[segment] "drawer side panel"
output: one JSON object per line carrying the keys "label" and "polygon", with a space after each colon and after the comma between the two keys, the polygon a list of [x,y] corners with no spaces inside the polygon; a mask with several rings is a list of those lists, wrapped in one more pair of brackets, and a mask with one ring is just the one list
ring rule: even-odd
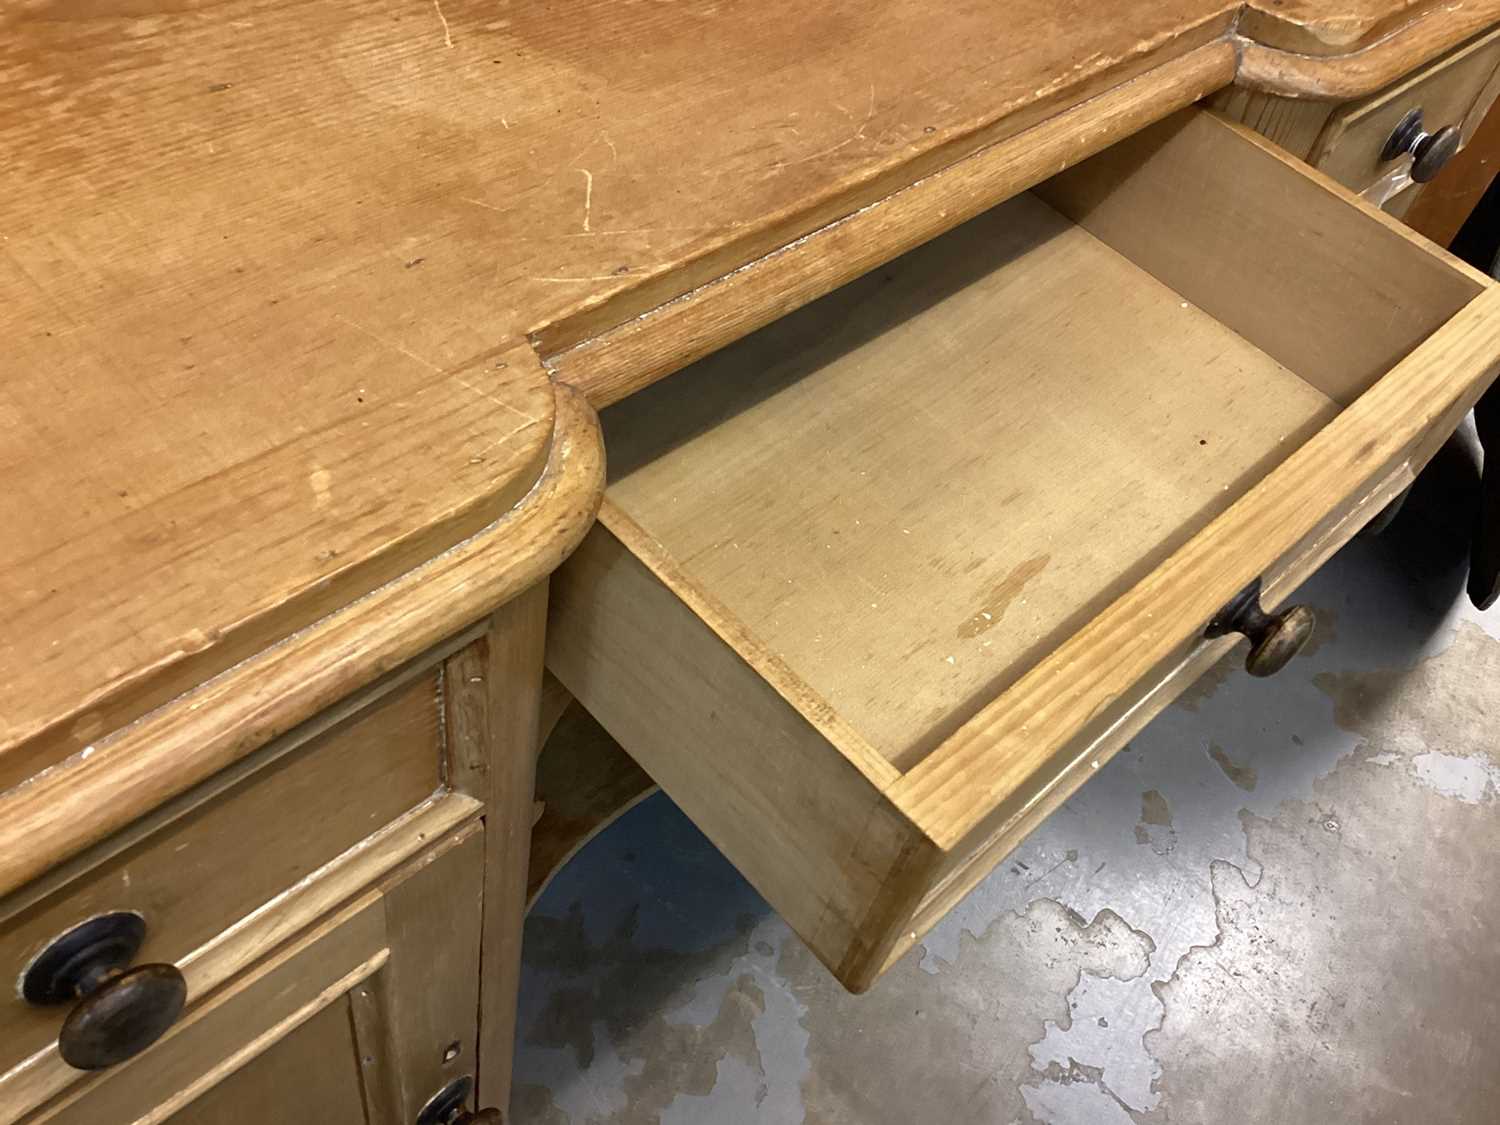
{"label": "drawer side panel", "polygon": [[874,785],[694,613],[602,524],[553,578],[547,666],[780,912],[821,959],[836,971],[880,935],[863,931],[896,869],[903,870],[926,845]]}

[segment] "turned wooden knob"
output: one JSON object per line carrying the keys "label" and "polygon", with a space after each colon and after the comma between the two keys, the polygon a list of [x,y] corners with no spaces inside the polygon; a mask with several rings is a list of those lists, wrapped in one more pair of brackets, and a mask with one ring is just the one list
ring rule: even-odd
{"label": "turned wooden knob", "polygon": [[1205,630],[1205,636],[1212,638],[1239,632],[1250,640],[1251,647],[1245,663],[1246,670],[1252,675],[1260,677],[1270,676],[1284,667],[1305,645],[1313,633],[1315,619],[1311,609],[1300,605],[1285,608],[1275,614],[1268,614],[1260,607],[1261,579],[1257,578],[1221,609]]}
{"label": "turned wooden knob", "polygon": [[419,1113],[415,1125],[503,1125],[504,1115],[499,1108],[468,1110],[465,1106],[473,1087],[473,1079],[466,1075],[454,1079],[433,1096]]}
{"label": "turned wooden knob", "polygon": [[57,1035],[59,1052],[64,1061],[76,1069],[92,1070],[110,1067],[141,1052],[161,1037],[180,1015],[186,1001],[186,982],[177,968],[169,964],[150,964],[129,968],[144,939],[147,927],[139,914],[118,911],[86,920],[55,939],[28,967],[22,978],[22,996],[33,1005],[75,1004]]}
{"label": "turned wooden knob", "polygon": [[1411,180],[1422,184],[1432,180],[1458,151],[1462,140],[1459,128],[1450,124],[1429,134],[1424,128],[1422,108],[1418,107],[1407,111],[1386,142],[1381,154],[1382,161],[1389,161],[1408,153],[1412,156]]}

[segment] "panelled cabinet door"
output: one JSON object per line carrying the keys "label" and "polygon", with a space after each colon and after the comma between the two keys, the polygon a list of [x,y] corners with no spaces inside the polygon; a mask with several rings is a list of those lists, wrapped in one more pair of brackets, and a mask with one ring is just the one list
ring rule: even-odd
{"label": "panelled cabinet door", "polygon": [[174,1125],[265,1125],[272,1122],[362,1123],[373,1120],[365,1108],[357,1045],[353,1034],[349,997],[345,994],[287,1036],[269,1047],[263,1054],[231,1074],[167,1119]]}
{"label": "panelled cabinet door", "polygon": [[192,1011],[159,1042],[137,1057],[79,1086],[29,1120],[84,1125],[169,1122],[173,1125],[265,1125],[305,1121],[329,1125],[404,1125],[415,1120],[430,1098],[452,1080],[475,1070],[483,831],[478,821],[467,824],[297,939],[245,972]]}

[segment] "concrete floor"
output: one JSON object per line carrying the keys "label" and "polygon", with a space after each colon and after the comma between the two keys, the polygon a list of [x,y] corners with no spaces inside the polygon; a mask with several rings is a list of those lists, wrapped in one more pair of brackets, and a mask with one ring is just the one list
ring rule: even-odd
{"label": "concrete floor", "polygon": [[1162,715],[1041,828],[865,997],[846,995],[770,908],[662,795],[645,802],[593,842],[553,883],[527,924],[514,1123],[965,1123],[1478,1122],[1500,1122],[1500,751],[1490,716],[1500,710],[1500,610],[1478,614],[1463,597],[1463,537],[1473,465],[1452,446],[1384,537],[1352,543],[1300,595],[1320,616],[1315,644],[1276,679],[1257,683],[1239,671],[1242,649]]}

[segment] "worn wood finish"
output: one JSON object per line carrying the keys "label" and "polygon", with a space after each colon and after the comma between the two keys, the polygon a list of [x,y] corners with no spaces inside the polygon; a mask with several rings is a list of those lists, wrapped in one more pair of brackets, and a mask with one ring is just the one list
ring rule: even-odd
{"label": "worn wood finish", "polygon": [[1245,35],[1265,45],[1308,55],[1345,55],[1371,45],[1376,41],[1408,31],[1413,25],[1442,18],[1448,5],[1439,0],[1247,0],[1239,17],[1238,30]]}
{"label": "worn wood finish", "polygon": [[431,672],[435,662],[473,639],[461,632],[403,667],[356,692],[197,785],[164,801],[120,830],[54,865],[39,877],[0,898],[0,917],[15,914],[93,869],[162,831],[261,771],[379,703],[380,699]]}
{"label": "worn wood finish", "polygon": [[[1098,769],[1180,694],[1239,644],[1234,639],[1219,639],[1190,644],[1179,662],[1166,661],[1145,679],[1129,700],[1114,708],[1092,736],[1081,739],[1071,762],[1049,789],[974,849],[953,849],[913,908],[910,926],[895,934],[882,968],[889,968],[956,904]],[[1403,463],[1365,494],[1338,509],[1300,547],[1266,571],[1266,604],[1278,604],[1287,598],[1331,556],[1408,488],[1414,479],[1412,465]]]}
{"label": "worn wood finish", "polygon": [[[1472,405],[1500,367],[1500,289],[1488,288],[1462,309],[1449,322],[1200,535],[1034,669],[1010,691],[982,710],[940,750],[902,779],[901,796],[907,807],[949,843],[982,827],[995,810],[984,806],[1012,781],[1042,766],[1062,744],[1050,734],[1054,723],[1085,725],[1110,709],[1108,703],[1174,650],[1170,623],[1163,622],[1142,635],[1141,623],[1148,608],[1170,603],[1186,619],[1207,618],[1256,573],[1255,556],[1269,548],[1282,553],[1312,534],[1329,506],[1330,489],[1360,495],[1401,465],[1419,468]],[[1021,733],[1022,722],[1033,723],[1030,739]]]}
{"label": "worn wood finish", "polygon": [[554,579],[547,642],[547,665],[792,925],[825,964],[836,967],[861,938],[867,912],[893,868],[904,862],[908,838],[898,811],[883,794],[901,775],[851,730],[840,730],[843,754],[829,751],[832,732],[845,725],[739,622],[717,608],[707,594],[675,571],[672,560],[652,550],[650,538],[606,508],[598,525]]}
{"label": "worn wood finish", "polygon": [[1325,176],[1310,172],[1256,134],[1208,113],[1186,113],[1145,131],[1048,183],[1041,194],[1059,209],[1339,403],[1351,402],[1488,283],[1485,278],[1457,259],[1434,248],[1370,206],[1351,203]]}
{"label": "worn wood finish", "polygon": [[196,1005],[159,1042],[138,1057],[105,1071],[80,1076],[66,1094],[44,1106],[31,1120],[68,1125],[73,1123],[163,1121],[178,1113],[217,1078],[244,1064],[275,1041],[264,1034],[274,1029],[286,1034],[379,970],[387,961],[384,911],[378,894],[366,894],[221,992]]}
{"label": "worn wood finish", "polygon": [[1380,159],[1382,149],[1399,121],[1412,108],[1422,108],[1425,129],[1432,132],[1451,125],[1459,128],[1462,141],[1466,143],[1486,113],[1493,94],[1481,105],[1481,95],[1490,85],[1500,59],[1500,31],[1494,31],[1450,53],[1400,83],[1367,100],[1341,108],[1333,114],[1310,156],[1311,163],[1350,189],[1360,192],[1388,170],[1389,163]]}
{"label": "worn wood finish", "polygon": [[410,660],[535,583],[565,558],[591,522],[602,488],[602,452],[594,413],[579,397],[561,389],[552,459],[539,487],[523,505],[482,533],[326,620],[198,688],[172,707],[160,709],[97,745],[92,755],[76,755],[26,784],[0,794],[0,893],[7,892],[243,757],[357,689]]}
{"label": "worn wood finish", "polygon": [[[1500,296],[1484,279],[1244,130],[1199,112],[1165,123],[1038,188],[1084,228],[1055,231],[1034,199],[1009,204],[964,239],[971,274],[926,276],[927,306],[879,317],[882,288],[899,295],[902,267],[941,254],[938,243],[871,277],[841,305],[838,296],[794,319],[612,409],[605,425],[623,424],[600,525],[555,579],[548,667],[741,868],[847,985],[862,988],[1010,847],[1226,644],[1201,639],[1206,621],[1258,573],[1273,604],[1404,487],[1500,366]],[[1142,572],[1014,661],[1017,677],[946,695],[908,650],[945,635],[956,648],[984,613],[905,619],[902,599],[882,599],[901,572],[939,565],[942,586],[967,580],[915,523],[978,469],[952,470],[945,451],[966,439],[944,414],[948,395],[968,401],[967,425],[981,432],[1007,411],[1030,431],[1046,428],[1049,407],[1025,396],[1027,380],[1066,385],[1067,417],[1107,400],[1118,424],[1127,407],[1072,368],[1103,370],[1128,387],[1140,313],[1130,302],[1167,285],[1180,318],[1170,344],[1188,355],[1204,312],[1268,353],[1247,369],[1283,410],[1301,393],[1321,403],[1306,420],[1328,420],[1333,412],[1297,375],[1348,405],[1319,428],[1263,447],[1267,459],[1200,522],[1179,512],[1181,544],[1147,560]],[[1044,342],[1019,345],[1009,333],[1025,298],[988,299],[1006,318],[973,316],[956,338],[972,356],[955,358],[930,341],[920,364],[901,352],[901,339],[1006,265],[1006,239],[1028,226],[1055,256],[1013,257],[1034,289],[1067,272],[1069,239],[1100,240],[1120,262],[1085,272],[1136,271],[1107,285],[1126,332],[1085,298],[1083,321],[1030,326]],[[884,754],[878,721],[838,694],[842,683],[895,660],[903,690],[938,733],[912,757]],[[798,426],[820,438],[822,455],[782,460],[802,471],[757,487],[755,450]],[[867,518],[880,533],[849,555],[889,560],[862,585],[823,575],[815,558],[861,537]],[[1103,467],[1122,449],[1158,445],[1144,415],[1083,442]],[[854,610],[902,621],[903,644],[847,642]],[[992,483],[955,519],[991,553],[989,513],[1003,493]],[[1134,396],[1174,418],[1172,365],[1159,360]],[[1058,521],[997,520],[1021,543],[1056,544],[1079,514]],[[1025,494],[1025,437],[981,443]],[[1026,613],[1053,611],[1064,593],[1038,585],[1040,569],[1008,600]],[[1217,411],[1258,409],[1254,392],[1222,375],[1204,382],[1223,395]],[[1108,361],[1067,352],[1096,329],[1115,341]],[[1298,244],[1309,261],[1288,299],[1283,258]],[[1108,554],[1133,533],[1113,524],[1094,535],[1091,550]],[[874,390],[833,379],[827,369],[857,363]],[[1324,318],[1311,326],[1286,308],[1289,298],[1312,303]],[[1101,477],[1150,482],[1134,465],[1098,468]],[[1313,329],[1332,333],[1347,353],[1297,340]],[[1071,491],[1089,486],[1089,466],[1064,465]],[[985,403],[986,382],[1007,388],[1005,407]],[[758,571],[782,592],[754,600]],[[883,327],[864,332],[856,314],[866,305]],[[709,496],[728,516],[705,527]],[[906,384],[923,389],[921,401],[893,393]],[[906,488],[923,491],[921,504],[901,502]]]}
{"label": "worn wood finish", "polygon": [[658,789],[655,783],[582,706],[574,703],[563,712],[543,745],[537,764],[536,794],[541,809],[532,830],[526,896],[528,910],[535,903],[555,875],[597,834]]}
{"label": "worn wood finish", "polygon": [[[213,1092],[228,1081],[245,1101],[232,1103],[240,1113],[258,1106],[295,1107],[300,1090],[278,1087],[292,1051],[276,1048],[333,1009],[339,1013],[340,1036],[318,1039],[331,1052],[313,1059],[323,1068],[312,1092],[333,1098],[351,1082],[359,1098],[360,1113],[347,1120],[373,1125],[410,1121],[432,1093],[452,1077],[473,1067],[476,1013],[472,989],[479,954],[479,875],[483,860],[482,826],[475,821],[431,836],[414,824],[409,834],[421,851],[364,892],[222,988],[195,1000],[186,1016],[158,1043],[138,1057],[109,1070],[87,1075],[72,1071],[70,1087],[27,1120],[54,1122],[138,1121],[211,1122],[229,1101]],[[10,1121],[22,1103],[0,1096],[0,1120]],[[281,1112],[259,1120],[283,1120]]]}
{"label": "worn wood finish", "polygon": [[[178,12],[49,20],[24,7],[4,17],[4,137],[11,152],[3,359],[22,376],[7,393],[8,524],[25,530],[3,561],[9,606],[4,746],[39,758],[76,748],[477,529],[524,492],[546,456],[548,390],[521,338],[529,330],[548,354],[621,324],[1016,132],[1215,42],[1216,58],[1236,7],[1230,0],[1187,0],[1084,12],[1034,0],[1006,9],[1002,37],[987,10],[932,19],[923,4],[905,0],[870,21],[851,8],[700,12],[670,21],[640,7],[596,4],[563,30],[540,8],[495,25],[481,4],[456,0],[423,22],[389,1],[334,14],[304,3],[265,14],[237,0],[204,22]],[[1412,52],[1495,16],[1481,3],[1436,19],[1433,9],[1339,4],[1277,16],[1286,23],[1387,29]],[[720,59],[698,85],[640,80],[641,61],[675,78],[700,57]],[[310,181],[298,171],[311,151],[330,172]],[[709,114],[721,125],[703,138],[690,125]],[[589,81],[554,81],[585,62]],[[113,559],[110,583],[95,580],[103,556]],[[152,49],[121,55],[120,42],[149,42]]]}
{"label": "worn wood finish", "polygon": [[[542,7],[515,11],[501,26],[478,0],[451,0],[420,19],[395,0],[338,11],[303,2],[266,12],[252,0],[230,0],[208,21],[188,12],[84,13],[60,21],[27,4],[0,16],[0,141],[6,151],[5,257],[0,266],[0,365],[15,374],[3,392],[4,527],[0,750],[73,750],[487,525],[529,488],[546,459],[551,394],[524,339],[527,331],[617,323],[883,195],[996,137],[1224,34],[1234,0],[1174,0],[1103,16],[1089,5],[1030,1],[1008,12],[1003,40],[983,8],[935,19],[919,0],[900,0],[871,21],[858,5],[677,11],[596,1],[562,26]],[[719,60],[691,84],[679,78],[705,57]]]}
{"label": "worn wood finish", "polygon": [[[1332,55],[1316,55],[1270,45],[1261,39],[1267,33],[1252,20],[1245,22],[1243,33],[1235,36],[1240,58],[1235,84],[1251,89],[1292,97],[1342,101],[1365,97],[1399,80],[1421,65],[1500,23],[1500,0],[1475,0],[1462,4],[1424,3],[1410,11],[1404,22],[1359,48]],[[1384,5],[1385,0],[1372,0],[1373,4]]]}
{"label": "worn wood finish", "polygon": [[[378,342],[330,356],[308,340],[296,342],[338,372],[336,385],[320,388],[305,406],[295,398],[307,375],[273,353],[265,359],[275,377],[229,378],[245,358],[237,344],[219,374],[182,370],[186,358],[149,357],[154,383],[128,365],[148,356],[118,346],[119,337],[145,352],[144,333],[125,310],[88,313],[32,276],[45,268],[27,255],[27,244],[43,236],[12,191],[4,213],[11,235],[0,270],[0,366],[12,374],[0,389],[0,525],[10,530],[0,541],[0,757],[8,773],[37,770],[421,563],[503,516],[530,490],[547,463],[554,419],[552,386],[527,347],[512,348],[496,359],[445,375]],[[59,231],[52,255],[92,253]],[[168,320],[174,337],[198,331],[174,309]],[[97,316],[113,335],[90,340],[89,317]],[[103,260],[88,268],[108,274]]]}
{"label": "worn wood finish", "polygon": [[[178,961],[380,827],[426,800],[439,785],[439,712],[436,674],[431,673],[381,700],[367,712],[274,763],[38,901],[12,914],[0,901],[0,964],[14,974],[54,937],[93,915],[121,908],[141,912],[150,927],[138,961]],[[0,1072],[53,1039],[64,1011],[8,1003],[0,1007]]]}
{"label": "worn wood finish", "polygon": [[827,293],[1048,176],[1223,85],[1233,72],[1234,53],[1223,43],[1203,48],[1031,129],[1003,145],[995,145],[693,292],[691,299],[672,302],[565,351],[547,354],[547,363],[559,379],[582,388],[596,405],[610,404]]}
{"label": "worn wood finish", "polygon": [[[571,35],[538,9],[494,26],[480,4],[456,0],[421,25],[388,2],[333,15],[306,3],[251,18],[252,0],[237,0],[204,22],[176,12],[52,21],[21,8],[4,18],[5,100],[0,103],[15,190],[7,192],[6,361],[25,376],[8,394],[11,524],[27,529],[4,561],[9,605],[4,747],[37,769],[414,564],[493,518],[525,489],[546,456],[548,390],[521,338],[529,330],[548,354],[622,324],[1007,137],[1012,157],[1029,148],[1016,132],[1211,45],[1217,59],[1236,6],[1228,0],[1185,0],[1084,14],[1034,0],[1006,10],[1003,38],[983,11],[936,19],[910,0],[869,21],[846,9],[698,13],[685,21],[611,4],[579,14]],[[683,58],[720,57],[700,86],[638,81],[641,59],[677,77]],[[1386,37],[1405,41],[1432,23],[1424,7]],[[552,77],[585,58],[591,81],[559,84]],[[307,151],[333,172],[309,182],[298,170]],[[720,125],[705,142],[688,126],[711,110]],[[1442,21],[1443,36],[1468,26],[1473,7]],[[785,309],[764,292],[751,320]],[[103,555],[115,560],[109,584],[94,580]],[[149,42],[152,49],[120,57],[119,42]],[[54,518],[26,519],[45,496]],[[330,56],[344,85],[327,83]]]}
{"label": "worn wood finish", "polygon": [[[450,793],[438,796],[390,824],[264,904],[262,908],[187,953],[177,962],[188,983],[189,1003],[232,980],[257,961],[406,862],[429,843],[477,819],[482,807],[465,796]],[[0,1107],[35,1105],[70,1087],[78,1078],[78,1072],[65,1066],[50,1041],[0,1077]],[[53,1027],[61,1021],[62,1011],[52,1012]]]}
{"label": "worn wood finish", "polygon": [[1327,397],[1032,195],[1024,195],[608,411],[603,419],[611,463],[608,501],[677,561],[687,582],[706,590],[885,758],[901,769],[913,765],[1026,668],[1149,571],[1335,413]]}

